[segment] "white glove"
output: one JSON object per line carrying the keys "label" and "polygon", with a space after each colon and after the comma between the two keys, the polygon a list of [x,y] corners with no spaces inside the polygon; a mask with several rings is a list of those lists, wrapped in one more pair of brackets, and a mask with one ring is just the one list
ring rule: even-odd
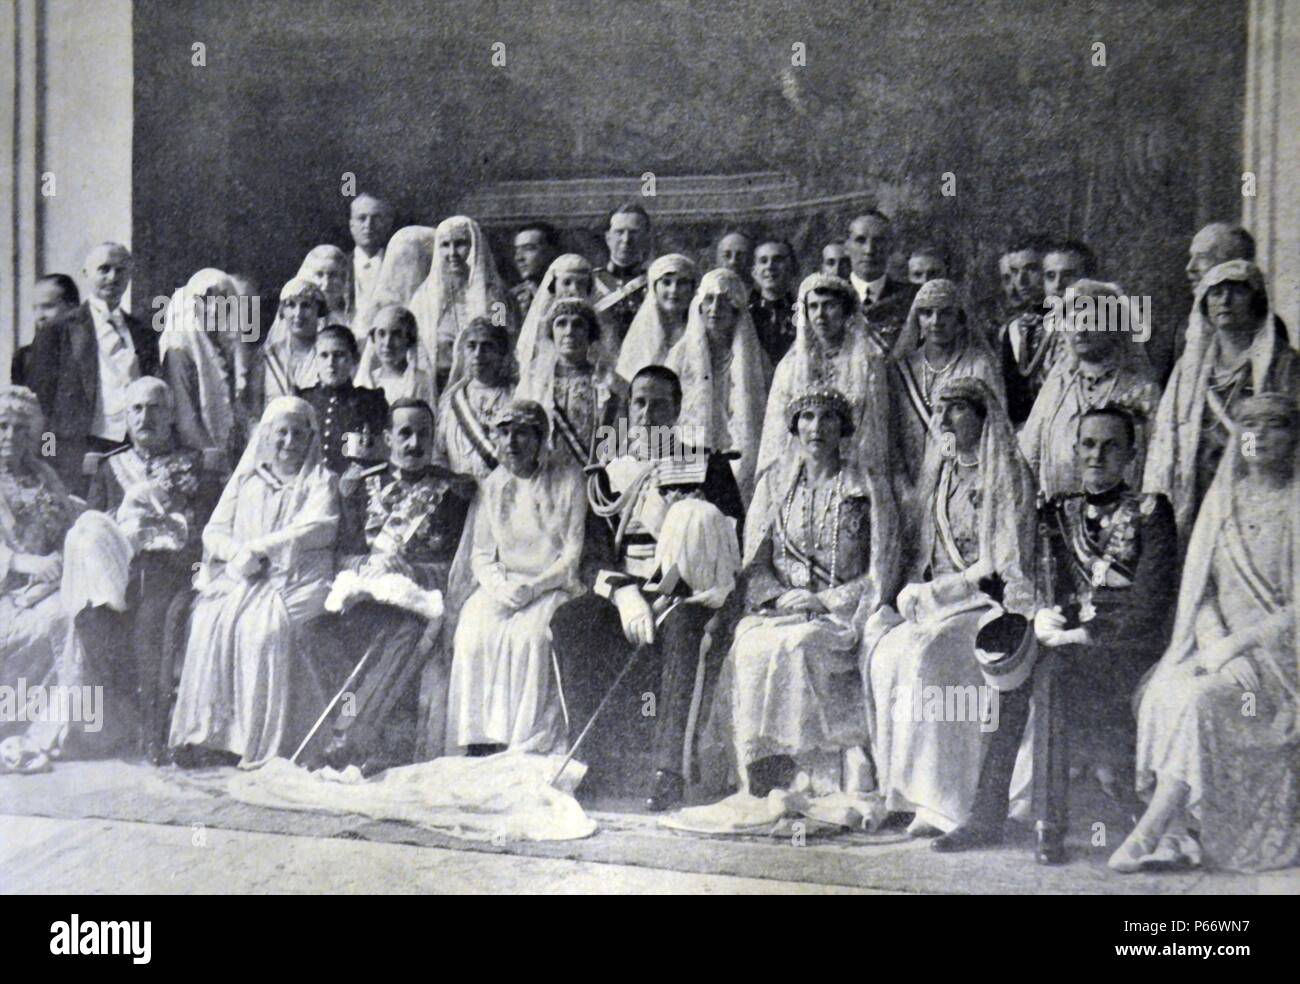
{"label": "white glove", "polygon": [[655,636],[654,614],[637,585],[626,585],[614,592],[613,599],[619,612],[624,634],[628,641],[635,645],[648,645],[653,644]]}
{"label": "white glove", "polygon": [[1059,606],[1049,609],[1040,609],[1034,616],[1034,631],[1039,642],[1050,649],[1066,645],[1091,645],[1091,639],[1085,627],[1081,626],[1071,629],[1065,629],[1066,619]]}

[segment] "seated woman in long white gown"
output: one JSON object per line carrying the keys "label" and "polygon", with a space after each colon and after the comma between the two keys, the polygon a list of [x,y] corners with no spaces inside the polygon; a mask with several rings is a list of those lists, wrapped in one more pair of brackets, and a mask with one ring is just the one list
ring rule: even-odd
{"label": "seated woman in long white gown", "polygon": [[[80,686],[82,668],[65,662],[65,649],[71,628],[71,618],[60,601],[64,538],[83,506],[70,495],[52,468],[39,458],[40,435],[45,432],[44,417],[35,394],[22,386],[0,386],[0,682],[13,695],[44,686]],[[41,771],[56,756],[72,722],[49,706],[29,723],[27,705],[0,719],[0,771]]]}
{"label": "seated woman in long white gown", "polygon": [[199,594],[191,615],[186,656],[169,741],[176,750],[188,746],[228,753],[225,757],[180,752],[180,762],[237,758],[244,765],[257,765],[275,756],[290,754],[326,703],[303,637],[308,623],[323,612],[333,573],[333,552],[339,521],[337,481],[322,462],[319,425],[310,404],[298,397],[281,397],[269,403],[203,534],[204,560],[195,584]]}
{"label": "seated woman in long white gown", "polygon": [[[1111,869],[1128,873],[1157,862],[1192,863],[1202,860],[1209,866],[1254,872],[1300,864],[1300,638],[1294,613],[1300,578],[1300,414],[1293,397],[1269,393],[1241,401],[1234,444],[1224,456],[1201,508],[1189,543],[1171,645],[1140,692],[1136,767],[1137,791],[1149,804],[1134,830],[1110,858]],[[1198,829],[1199,843],[1187,834]]]}
{"label": "seated woman in long white gown", "polygon": [[[969,696],[989,693],[975,653],[977,632],[995,610],[1000,587],[1000,609],[1030,618],[1034,611],[1035,489],[1032,475],[1019,453],[1006,412],[992,390],[976,376],[951,381],[937,393],[935,427],[939,439],[930,440],[912,521],[916,525],[908,585],[898,594],[897,609],[883,607],[876,621],[895,624],[870,654],[866,685],[872,752],[888,810],[916,814],[910,832],[919,837],[954,830],[967,818],[973,806],[990,727],[980,718],[991,696],[972,708]],[[936,693],[944,698],[944,714],[914,712]]]}
{"label": "seated woman in long white gown", "polygon": [[543,455],[549,424],[545,409],[532,401],[516,401],[499,413],[494,421],[501,465],[483,481],[473,536],[472,567],[478,588],[465,604],[456,630],[449,693],[446,747],[480,754],[509,749],[543,753],[562,749],[566,731],[552,669],[550,619],[557,607],[583,592],[578,577],[586,509],[585,483],[581,472]]}
{"label": "seated woman in long white gown", "polygon": [[746,615],[739,623],[718,683],[713,733],[730,731],[743,796],[765,797],[774,789],[809,788],[814,794],[844,791],[852,796],[870,791],[870,774],[862,750],[868,739],[859,667],[863,630],[869,618],[897,588],[899,531],[893,495],[888,483],[875,481],[845,455],[853,430],[851,403],[836,390],[812,390],[800,395],[787,407],[786,420],[799,439],[800,457],[781,468],[770,469],[761,479],[746,519],[746,529],[758,528],[756,551],[745,559]]}

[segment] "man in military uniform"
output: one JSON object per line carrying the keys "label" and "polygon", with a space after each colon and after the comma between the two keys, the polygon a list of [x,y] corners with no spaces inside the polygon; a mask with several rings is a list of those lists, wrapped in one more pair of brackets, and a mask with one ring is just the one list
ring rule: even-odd
{"label": "man in military uniform", "polygon": [[1007,296],[1015,314],[999,333],[999,344],[1009,418],[1017,427],[1026,420],[1051,367],[1056,338],[1044,326],[1043,252],[1037,239],[1028,239],[1010,244],[1002,259],[1008,276]]}
{"label": "man in military uniform", "polygon": [[792,288],[796,274],[795,255],[790,243],[780,240],[765,240],[760,243],[754,253],[752,277],[756,288],[751,294],[749,305],[751,317],[760,343],[774,368],[793,344],[796,334],[793,317],[797,294]]}
{"label": "man in military uniform", "polygon": [[[365,579],[396,573],[410,580],[418,590],[446,592],[449,568],[461,538],[474,483],[433,463],[434,413],[423,400],[406,398],[395,401],[386,435],[390,456],[388,463],[365,467],[354,463],[339,481],[344,504],[340,567]],[[330,640],[334,665],[343,679],[364,658],[364,669],[349,685],[352,701],[335,716],[328,741],[322,741],[314,761],[340,768],[355,762],[367,774],[413,759],[420,671],[438,643],[442,622],[422,617],[409,599],[392,598],[388,604],[371,596],[326,619],[320,636]]]}
{"label": "man in military uniform", "polygon": [[[590,565],[602,569],[597,591],[565,603],[553,614],[551,629],[572,744],[630,658],[634,647],[645,646],[649,656],[627,691],[653,693],[653,777],[646,805],[651,812],[672,809],[684,800],[683,757],[705,626],[733,589],[736,570],[728,578],[722,560],[729,537],[736,568],[743,507],[727,456],[684,446],[674,439],[656,439],[675,424],[681,405],[681,383],[670,369],[649,365],[632,380],[628,419],[631,448],[589,468],[588,494],[593,511],[613,527],[613,533],[587,545]],[[659,624],[667,598],[646,589],[667,574],[656,560],[672,554],[682,558],[686,597]],[[696,525],[670,522],[670,511],[681,497],[697,498],[710,507],[696,513]],[[715,554],[715,577],[700,576],[684,558],[706,552]],[[596,776],[611,766],[597,755],[600,743],[592,740],[581,751]],[[625,718],[608,715],[624,743],[632,733]],[[716,646],[710,654],[719,662],[726,652]],[[715,541],[712,551],[703,544]]]}
{"label": "man in military uniform", "polygon": [[1048,732],[1045,768],[1045,814],[1039,822],[1039,862],[1056,864],[1065,859],[1063,841],[1067,828],[1070,751],[1079,752],[1109,796],[1131,800],[1136,731],[1130,700],[1143,674],[1159,659],[1166,647],[1179,581],[1176,526],[1171,505],[1163,495],[1136,493],[1122,478],[1135,453],[1136,422],[1129,410],[1113,405],[1092,410],[1081,419],[1076,447],[1085,492],[1049,501],[1043,515],[1053,606],[1040,611],[1034,620],[1039,643],[1052,652],[1040,668]]}
{"label": "man in military uniform", "polygon": [[[1132,413],[1116,405],[1092,409],[1081,419],[1076,447],[1084,491],[1047,502],[1043,512],[1044,581],[1050,603],[1037,611],[1032,629],[1043,652],[1033,670],[1032,695],[1044,715],[1047,734],[1035,763],[1036,799],[1045,805],[1038,825],[1037,860],[1045,865],[1065,861],[1070,744],[1086,747],[1098,767],[1095,774],[1106,791],[1117,798],[1123,785],[1120,776],[1134,757],[1134,725],[1129,700],[1142,675],[1164,651],[1179,581],[1174,519],[1171,506],[1163,496],[1138,494],[1129,489],[1122,478],[1135,453],[1136,425]],[[970,819],[932,844],[937,851],[950,852],[1001,844],[1011,777],[1028,716],[1030,685],[999,694],[999,726],[990,739]]]}
{"label": "man in military uniform", "polygon": [[[123,613],[104,605],[84,608],[76,617],[76,626],[93,664],[103,669],[120,701],[127,702],[120,719],[138,717],[140,751],[159,762],[166,750],[166,681],[161,680],[165,616],[176,594],[189,588],[194,563],[200,559],[202,531],[221,491],[219,477],[205,467],[203,452],[180,446],[175,435],[173,394],[165,382],[155,377],[141,377],[128,387],[125,394],[128,441],[114,450],[86,455],[86,472],[91,474],[88,507],[113,517],[134,548]],[[138,714],[129,714],[133,703]]]}
{"label": "man in military uniform", "polygon": [[609,258],[606,266],[595,271],[598,293],[603,295],[595,306],[603,322],[613,325],[620,346],[626,335],[632,320],[645,297],[648,284],[646,269],[652,247],[652,229],[649,214],[639,203],[630,202],[617,207],[609,216],[605,237]]}
{"label": "man in military uniform", "polygon": [[[387,403],[382,391],[354,386],[352,382],[359,356],[356,341],[351,331],[340,326],[329,326],[318,333],[314,349],[321,383],[300,391],[299,395],[315,408],[321,434],[322,452],[325,463],[336,475],[344,472],[349,459],[370,460],[382,459],[382,452],[378,448],[378,440],[385,428],[387,417]],[[352,447],[348,447],[348,434],[359,434],[360,439],[351,439]]]}

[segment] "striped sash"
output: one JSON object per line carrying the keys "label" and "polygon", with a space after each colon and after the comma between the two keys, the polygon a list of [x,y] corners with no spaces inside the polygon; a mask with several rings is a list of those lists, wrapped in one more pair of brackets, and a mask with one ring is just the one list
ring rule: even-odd
{"label": "striped sash", "polygon": [[498,462],[493,450],[491,441],[474,414],[465,394],[465,387],[462,386],[455,391],[450,401],[453,412],[459,425],[473,448],[490,470],[497,468]]}

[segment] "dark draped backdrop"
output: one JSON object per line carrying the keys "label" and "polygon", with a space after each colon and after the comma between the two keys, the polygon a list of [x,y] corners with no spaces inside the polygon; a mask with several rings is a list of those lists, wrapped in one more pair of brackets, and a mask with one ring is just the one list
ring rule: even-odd
{"label": "dark draped backdrop", "polygon": [[[1158,326],[1181,320],[1190,301],[1182,275],[1188,237],[1204,220],[1239,216],[1246,6],[1234,0],[1127,0],[1107,3],[920,0],[798,4],[783,0],[544,2],[343,2],[339,0],[136,0],[133,226],[137,307],[175,288],[203,265],[246,274],[272,295],[317,242],[349,246],[344,174],[395,202],[400,224],[429,224],[462,209],[485,221],[507,279],[509,230],[528,216],[547,217],[563,227],[567,246],[602,261],[601,214],[615,201],[638,194],[654,175],[657,251],[683,250],[698,255],[730,224],[792,239],[804,270],[860,209],[875,203],[895,217],[901,244],[936,239],[950,246],[974,296],[992,287],[997,250],[1007,237],[1032,232],[1080,237],[1096,247],[1105,276],[1152,298]],[[955,195],[943,195],[945,173],[955,178]],[[195,43],[203,44],[204,66],[193,65]]]}

